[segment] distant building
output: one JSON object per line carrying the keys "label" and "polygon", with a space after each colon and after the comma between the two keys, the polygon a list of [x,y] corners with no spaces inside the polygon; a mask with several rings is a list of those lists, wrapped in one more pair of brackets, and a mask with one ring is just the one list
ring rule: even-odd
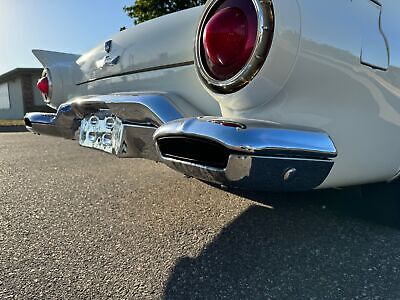
{"label": "distant building", "polygon": [[43,100],[40,92],[36,89],[36,84],[42,73],[42,69],[38,68],[18,68],[1,75],[0,76],[0,119],[22,119],[26,112],[39,111],[51,111],[51,109],[46,106]]}

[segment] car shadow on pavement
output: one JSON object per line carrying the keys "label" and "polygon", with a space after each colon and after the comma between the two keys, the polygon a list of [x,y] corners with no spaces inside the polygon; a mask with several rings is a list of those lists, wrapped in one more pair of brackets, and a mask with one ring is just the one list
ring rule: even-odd
{"label": "car shadow on pavement", "polygon": [[218,299],[222,298],[231,299],[348,299],[396,299],[400,298],[400,196],[400,185],[379,184],[365,187],[340,190],[318,191],[308,193],[286,194],[253,194],[241,195],[260,204],[254,204],[224,228],[217,237],[203,249],[198,257],[181,257],[171,272],[164,291],[164,299]]}

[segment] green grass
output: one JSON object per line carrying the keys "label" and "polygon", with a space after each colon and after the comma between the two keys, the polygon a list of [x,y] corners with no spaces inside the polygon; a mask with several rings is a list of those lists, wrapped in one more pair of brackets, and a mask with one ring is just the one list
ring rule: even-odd
{"label": "green grass", "polygon": [[0,120],[0,126],[13,126],[24,125],[24,121],[22,120]]}

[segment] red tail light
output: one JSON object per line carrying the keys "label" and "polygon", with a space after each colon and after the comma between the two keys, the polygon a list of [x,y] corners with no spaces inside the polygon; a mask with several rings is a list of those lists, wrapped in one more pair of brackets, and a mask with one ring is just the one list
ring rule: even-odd
{"label": "red tail light", "polygon": [[230,93],[238,90],[251,81],[261,68],[269,52],[272,41],[274,25],[274,14],[271,0],[208,0],[196,34],[195,56],[196,66],[200,77],[209,88],[219,93]]}
{"label": "red tail light", "polygon": [[48,95],[49,91],[49,82],[47,77],[43,77],[40,79],[39,80],[37,84],[37,87],[43,94]]}
{"label": "red tail light", "polygon": [[221,8],[216,11],[208,21],[205,27],[203,35],[203,43],[205,51],[206,60],[208,67],[215,78],[221,80],[225,80],[233,76],[241,70],[249,59],[254,49],[257,35],[257,14],[251,1],[244,1],[237,6]]}

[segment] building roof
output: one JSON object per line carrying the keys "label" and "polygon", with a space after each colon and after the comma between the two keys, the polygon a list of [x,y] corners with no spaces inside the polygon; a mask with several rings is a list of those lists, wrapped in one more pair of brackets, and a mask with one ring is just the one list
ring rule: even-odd
{"label": "building roof", "polygon": [[12,80],[17,77],[21,75],[28,75],[35,74],[39,74],[41,73],[43,69],[41,68],[18,68],[14,69],[1,75],[0,76],[0,83]]}

